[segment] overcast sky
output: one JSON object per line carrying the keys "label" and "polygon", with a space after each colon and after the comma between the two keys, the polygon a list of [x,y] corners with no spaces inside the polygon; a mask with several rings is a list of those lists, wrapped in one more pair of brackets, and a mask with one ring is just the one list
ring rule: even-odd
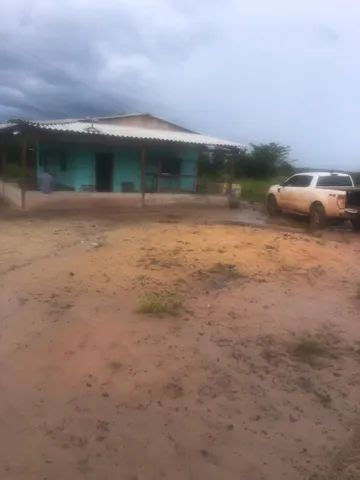
{"label": "overcast sky", "polygon": [[53,118],[137,111],[147,111],[181,123],[198,131],[246,143],[275,141],[292,146],[292,156],[298,160],[298,165],[360,169],[360,4],[359,0],[120,0],[11,0],[0,4],[0,118]]}

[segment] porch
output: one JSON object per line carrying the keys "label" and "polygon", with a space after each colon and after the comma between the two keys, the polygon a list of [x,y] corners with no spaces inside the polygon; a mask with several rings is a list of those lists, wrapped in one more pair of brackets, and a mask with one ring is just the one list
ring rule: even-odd
{"label": "porch", "polygon": [[129,146],[111,146],[104,144],[84,145],[73,143],[50,143],[38,142],[36,153],[36,180],[40,177],[43,172],[48,172],[52,177],[54,190],[60,190],[82,192],[112,192],[137,193],[142,191],[142,180],[144,184],[144,189],[146,193],[162,192],[185,193],[196,192],[198,151],[192,147],[166,146],[149,146],[145,147]]}
{"label": "porch", "polygon": [[[206,204],[215,200],[214,196],[198,195],[198,165],[199,157],[211,144],[213,148],[237,149],[236,144],[191,132],[167,131],[114,126],[97,124],[96,127],[85,122],[65,122],[63,123],[45,123],[24,122],[17,125],[13,124],[0,125],[0,138],[1,162],[0,175],[2,179],[0,193],[20,208],[38,208],[42,205],[48,205],[80,203],[116,203],[120,204],[145,205],[145,193],[149,204],[183,203]],[[44,177],[49,184],[44,188]]]}

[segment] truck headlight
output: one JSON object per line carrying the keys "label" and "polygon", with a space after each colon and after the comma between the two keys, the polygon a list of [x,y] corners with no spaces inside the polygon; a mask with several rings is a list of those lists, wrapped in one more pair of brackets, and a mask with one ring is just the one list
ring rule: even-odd
{"label": "truck headlight", "polygon": [[346,195],[342,194],[338,194],[340,195],[337,195],[337,204],[340,209],[345,209],[346,203]]}

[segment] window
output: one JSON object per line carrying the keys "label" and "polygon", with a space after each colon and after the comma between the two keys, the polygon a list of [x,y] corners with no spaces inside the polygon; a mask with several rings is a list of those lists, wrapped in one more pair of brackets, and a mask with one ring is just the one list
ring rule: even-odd
{"label": "window", "polygon": [[311,183],[313,177],[310,175],[296,175],[288,179],[284,184],[284,186],[301,187],[308,187]]}
{"label": "window", "polygon": [[330,175],[325,175],[319,176],[317,183],[317,186],[324,187],[348,186],[353,187],[352,182],[350,176],[346,175],[339,175],[334,174]]}
{"label": "window", "polygon": [[174,175],[175,177],[175,175],[179,176],[181,172],[181,159],[176,157],[170,157],[161,160],[161,174]]}

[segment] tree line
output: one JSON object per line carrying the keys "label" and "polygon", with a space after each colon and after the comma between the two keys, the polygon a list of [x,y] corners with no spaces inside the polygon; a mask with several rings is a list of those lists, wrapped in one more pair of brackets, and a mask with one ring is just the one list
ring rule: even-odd
{"label": "tree line", "polygon": [[236,152],[229,152],[222,150],[217,150],[205,153],[200,156],[199,169],[199,175],[209,177],[220,181],[228,179],[230,175],[236,178],[240,177],[257,178],[268,178],[276,176],[288,176],[295,172],[294,163],[290,158],[290,147],[273,142],[266,144],[250,144],[251,149],[240,149]]}

